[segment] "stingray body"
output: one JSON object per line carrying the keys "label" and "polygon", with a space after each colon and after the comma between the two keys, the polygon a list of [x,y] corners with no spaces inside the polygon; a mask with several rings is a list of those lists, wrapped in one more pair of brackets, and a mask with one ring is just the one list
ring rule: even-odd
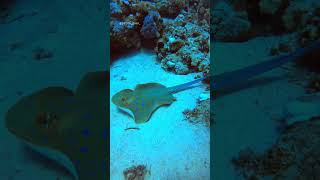
{"label": "stingray body", "polygon": [[77,180],[107,179],[107,165],[108,149],[107,125],[109,116],[107,111],[108,105],[107,101],[109,94],[108,82],[109,76],[107,72],[95,72],[89,73],[82,79],[78,88],[75,93],[63,87],[50,87],[36,92],[28,96],[24,97],[9,109],[6,116],[6,126],[9,131],[35,150],[43,154],[49,158],[59,162],[69,170]]}

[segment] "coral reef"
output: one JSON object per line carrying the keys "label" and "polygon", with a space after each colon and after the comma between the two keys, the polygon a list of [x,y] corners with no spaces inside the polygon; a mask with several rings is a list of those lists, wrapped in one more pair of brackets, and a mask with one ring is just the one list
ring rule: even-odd
{"label": "coral reef", "polygon": [[301,44],[306,44],[310,41],[315,40],[320,38],[319,22],[320,6],[320,1],[316,0],[300,1],[302,0],[242,0],[224,0],[213,3],[212,25],[212,29],[215,35],[215,39],[221,41],[240,41],[247,40],[253,37],[264,35],[290,33],[299,31]]}
{"label": "coral reef", "polygon": [[288,127],[278,139],[276,143],[265,152],[261,154],[257,153],[252,150],[248,149],[241,151],[238,156],[232,160],[232,162],[236,169],[246,178],[255,178],[257,179],[268,176],[274,179],[280,178],[285,179],[314,179],[314,177],[320,177],[319,170],[320,165],[319,161],[320,143],[319,139],[320,127],[320,117],[314,117],[312,119],[295,123]]}
{"label": "coral reef", "polygon": [[136,49],[140,48],[141,44],[141,40],[138,31],[138,27],[139,23],[135,21],[137,20],[136,19],[133,15],[129,15],[124,21],[114,20],[113,19],[110,23],[110,37],[111,51],[114,52],[119,52],[128,51],[132,49]]}
{"label": "coral reef", "polygon": [[144,18],[143,23],[143,25],[140,31],[141,34],[143,38],[148,39],[152,39],[156,38],[160,36],[158,29],[158,25],[156,25],[160,23],[158,23],[161,19],[160,14],[156,11],[149,11],[148,15]]}
{"label": "coral reef", "polygon": [[122,17],[123,12],[121,7],[120,4],[119,4],[115,2],[110,2],[110,13],[111,17],[120,18]]}
{"label": "coral reef", "polygon": [[[166,17],[166,12],[174,9],[173,13],[178,13],[181,7],[174,2],[183,2],[181,1],[174,1],[170,0],[169,3],[165,3],[165,1],[151,1],[129,0],[113,0],[110,4],[110,14],[111,18],[110,25],[111,45],[111,49],[113,53],[121,53],[140,48],[146,41],[148,46],[151,46],[147,43],[151,40],[156,41],[159,37],[161,32],[162,26],[162,15]],[[159,9],[165,9],[166,11],[162,10],[161,12]],[[152,46],[156,46],[153,42]]]}
{"label": "coral reef", "polygon": [[220,41],[238,41],[247,39],[249,35],[251,27],[251,22],[249,21],[247,13],[244,11],[238,12],[233,9],[232,6],[227,3],[223,1],[221,1],[215,5],[212,11],[211,24],[212,32],[214,35],[214,39]]}
{"label": "coral reef", "polygon": [[210,120],[211,122],[210,115],[210,99],[202,101],[198,101],[197,105],[194,109],[190,110],[188,109],[183,112],[184,115],[186,119],[190,122],[195,124],[196,123],[205,123],[209,128],[210,126]]}
{"label": "coral reef", "polygon": [[172,71],[178,74],[186,74],[192,72],[204,72],[208,73],[210,68],[209,49],[210,44],[209,33],[209,24],[204,24],[201,26],[192,21],[192,15],[185,12],[185,13],[180,14],[173,20],[168,20],[164,21],[165,26],[161,38],[158,40],[156,50],[158,57],[161,62],[162,67],[169,71]]}
{"label": "coral reef", "polygon": [[139,166],[133,166],[125,170],[123,173],[125,180],[143,180],[145,179],[147,174],[149,173],[150,175],[150,171],[148,170],[147,170],[146,166],[142,165],[137,165]]}
{"label": "coral reef", "polygon": [[181,10],[186,8],[187,6],[187,0],[158,0],[156,4],[156,5],[158,8],[158,10],[161,15],[161,16],[169,18],[174,18],[179,15],[179,14]]}
{"label": "coral reef", "polygon": [[[155,25],[155,13],[151,13],[155,8],[154,3],[146,1],[130,0],[115,0],[110,3],[110,38],[111,50],[113,54],[127,52],[136,49],[140,48],[142,43],[141,32],[143,36],[147,35],[149,37],[151,33],[158,31]],[[148,15],[149,10],[151,14]]]}
{"label": "coral reef", "polygon": [[299,30],[309,24],[310,20],[314,18],[316,16],[316,12],[319,7],[320,9],[320,2],[316,0],[303,1],[299,0],[292,0],[294,1],[290,1],[290,2],[287,8],[286,8],[282,17],[282,20],[287,31],[292,31]]}
{"label": "coral reef", "polygon": [[286,6],[286,0],[262,0],[259,2],[259,6],[261,13],[273,15],[277,13],[285,4]]}
{"label": "coral reef", "polygon": [[111,11],[110,33],[111,37],[111,49],[113,53],[122,53],[143,47],[155,49],[158,58],[163,68],[169,71],[172,71],[177,74],[186,74],[192,72],[200,72],[209,73],[210,66],[209,53],[209,48],[210,44],[209,37],[209,21],[210,17],[209,4],[209,0],[200,0],[196,1],[186,0],[158,0],[154,1],[122,0],[114,0],[110,3]]}
{"label": "coral reef", "polygon": [[233,0],[226,0],[233,8],[236,12],[240,12],[247,15],[246,16],[251,25],[250,29],[248,30],[249,34],[242,40],[246,40],[256,36],[266,35],[273,34],[280,34],[286,32],[281,18],[283,14],[285,9],[288,5],[288,0],[241,0],[237,1]]}

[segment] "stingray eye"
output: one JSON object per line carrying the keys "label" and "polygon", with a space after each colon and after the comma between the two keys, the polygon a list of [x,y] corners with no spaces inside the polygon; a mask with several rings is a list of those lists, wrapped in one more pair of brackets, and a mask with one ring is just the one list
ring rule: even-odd
{"label": "stingray eye", "polygon": [[57,117],[55,114],[49,113],[43,112],[45,113],[39,113],[36,118],[35,121],[37,127],[41,130],[47,133],[50,132],[54,131],[56,127],[58,118]]}
{"label": "stingray eye", "polygon": [[120,100],[124,102],[126,99],[127,98],[123,98]]}

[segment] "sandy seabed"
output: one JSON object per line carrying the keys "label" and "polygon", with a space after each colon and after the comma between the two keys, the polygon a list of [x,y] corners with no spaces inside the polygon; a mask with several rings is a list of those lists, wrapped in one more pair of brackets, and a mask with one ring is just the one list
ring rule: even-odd
{"label": "sandy seabed", "polygon": [[[111,179],[121,179],[123,176],[123,171],[131,166],[141,164],[146,166],[151,172],[149,178],[154,179],[210,179],[210,133],[208,128],[203,124],[191,124],[185,120],[182,111],[196,107],[196,101],[200,94],[204,92],[205,86],[199,86],[194,88],[173,94],[178,100],[169,106],[161,107],[154,112],[149,122],[141,125],[136,125],[132,117],[121,112],[111,101],[110,111],[111,117],[110,121],[111,132],[110,130],[111,138],[110,144],[111,156]],[[169,87],[194,80],[195,74],[183,75],[177,75],[164,71],[156,60],[156,55],[151,53],[141,51],[130,56],[119,59],[111,66],[110,74],[111,80],[110,85],[111,89],[110,92],[111,96],[123,89],[133,89],[136,85],[151,82],[159,83]],[[124,129],[130,127],[139,127],[140,130],[125,131]],[[121,80],[123,76],[127,80]]]}

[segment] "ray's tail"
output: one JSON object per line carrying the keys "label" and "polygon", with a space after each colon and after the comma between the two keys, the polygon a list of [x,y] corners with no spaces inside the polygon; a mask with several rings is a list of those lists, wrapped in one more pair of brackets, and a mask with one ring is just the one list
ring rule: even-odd
{"label": "ray's tail", "polygon": [[279,57],[257,64],[246,67],[245,68],[217,75],[212,77],[212,80],[210,85],[212,90],[217,91],[231,86],[234,84],[241,82],[268,71],[280,66],[288,62],[295,60],[304,55],[316,49],[320,48],[320,41],[318,41],[304,48],[301,48],[289,54],[283,55]]}
{"label": "ray's tail", "polygon": [[204,76],[204,77],[188,82],[183,84],[171,87],[168,88],[170,93],[174,93],[187,89],[191,88],[191,85],[198,83],[208,78],[210,78],[210,76]]}

